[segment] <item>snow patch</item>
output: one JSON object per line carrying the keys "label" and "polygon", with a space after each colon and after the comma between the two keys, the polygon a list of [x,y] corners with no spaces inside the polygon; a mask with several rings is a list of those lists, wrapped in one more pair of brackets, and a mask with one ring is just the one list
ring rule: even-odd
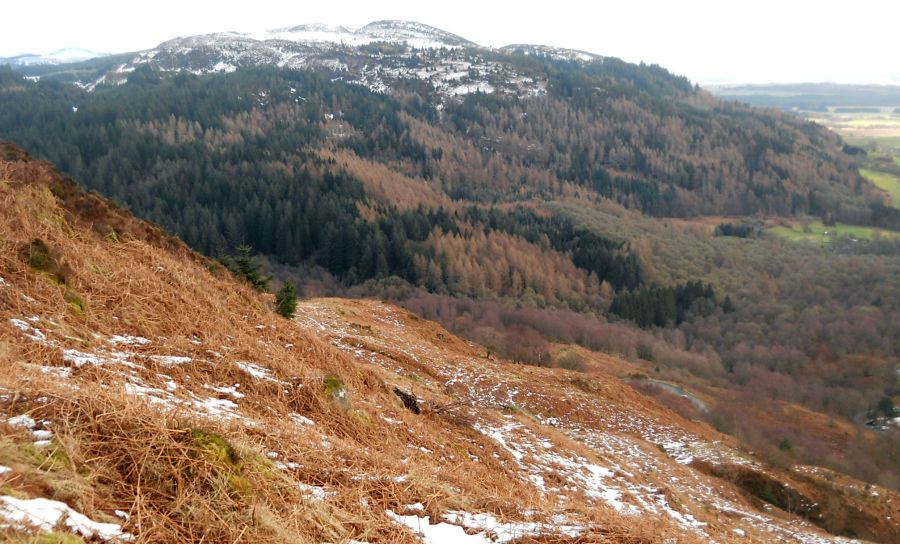
{"label": "snow patch", "polygon": [[316,422],[300,414],[296,413],[291,413],[290,416],[294,421],[301,425],[308,426],[314,426]]}
{"label": "snow patch", "polygon": [[9,496],[0,496],[0,519],[4,519],[7,523],[0,522],[0,527],[7,527],[36,528],[45,532],[51,532],[62,523],[73,532],[87,539],[99,538],[105,541],[115,540],[129,542],[134,540],[133,535],[123,532],[119,524],[97,522],[74,510],[64,503],[43,498],[27,499],[20,499]]}
{"label": "snow patch", "polygon": [[142,337],[138,336],[120,335],[112,335],[107,341],[109,344],[114,345],[124,344],[125,345],[138,345],[142,346],[152,343],[149,339]]}
{"label": "snow patch", "polygon": [[242,370],[254,378],[272,381],[277,381],[272,376],[271,371],[252,362],[238,361],[234,363]]}
{"label": "snow patch", "polygon": [[218,393],[229,395],[235,399],[239,400],[245,397],[245,395],[237,390],[240,384],[236,384],[231,387],[216,387],[207,385],[206,387],[211,390]]}
{"label": "snow patch", "polygon": [[192,358],[183,356],[171,356],[151,355],[149,358],[153,361],[161,364],[170,366],[173,365],[179,365],[186,364],[192,362]]}
{"label": "snow patch", "polygon": [[481,533],[471,535],[466,533],[463,527],[444,522],[432,523],[429,516],[422,517],[415,515],[402,516],[390,510],[386,510],[386,515],[396,523],[406,526],[415,534],[420,535],[425,544],[488,544],[492,543]]}
{"label": "snow patch", "polygon": [[323,487],[301,483],[297,483],[298,487],[303,494],[314,501],[323,502],[336,495],[336,492],[328,491]]}
{"label": "snow patch", "polygon": [[[459,511],[451,511],[443,515],[443,521],[432,522],[430,516],[408,515],[399,514],[387,509],[386,514],[394,521],[407,527],[422,538],[426,544],[448,544],[452,543],[475,544],[503,544],[523,538],[551,535],[578,538],[584,531],[583,527],[566,523],[564,516],[560,516],[551,525],[533,522],[512,522],[502,523],[489,513],[471,513]],[[404,507],[403,511],[424,512],[424,507],[420,502]]]}
{"label": "snow patch", "polygon": [[42,343],[47,343],[47,337],[43,332],[24,320],[18,319],[10,319],[10,323],[26,335],[30,340]]}

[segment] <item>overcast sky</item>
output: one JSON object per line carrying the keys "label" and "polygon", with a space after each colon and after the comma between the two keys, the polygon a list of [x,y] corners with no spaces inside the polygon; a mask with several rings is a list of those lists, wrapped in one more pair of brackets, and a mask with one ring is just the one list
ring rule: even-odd
{"label": "overcast sky", "polygon": [[228,30],[253,31],[317,22],[358,27],[377,19],[402,19],[419,21],[460,35],[484,46],[500,46],[512,43],[538,43],[579,49],[636,62],[657,63],[696,82],[781,82],[826,81],[858,83],[900,83],[898,27],[900,3],[895,0],[814,1],[788,0],[619,0],[547,1],[541,2],[443,1],[377,1],[352,2],[317,0],[313,2],[156,0],[148,2],[89,0],[55,2],[32,0],[4,2],[2,13],[4,24],[0,37],[0,57],[26,52],[44,54],[67,46],[113,53],[147,49],[173,37]]}

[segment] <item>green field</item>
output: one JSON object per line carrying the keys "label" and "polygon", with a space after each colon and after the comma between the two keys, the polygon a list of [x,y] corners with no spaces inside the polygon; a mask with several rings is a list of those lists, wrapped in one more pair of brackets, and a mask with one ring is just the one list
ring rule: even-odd
{"label": "green field", "polygon": [[871,135],[862,133],[857,135],[851,134],[841,133],[847,143],[869,149],[873,147],[883,151],[894,150],[900,150],[900,136],[892,135]]}
{"label": "green field", "polygon": [[[865,169],[860,169],[860,174],[881,189],[889,194],[893,207],[900,209],[900,177],[889,173]],[[895,157],[895,161],[899,158]]]}
{"label": "green field", "polygon": [[796,223],[789,226],[777,226],[767,229],[767,231],[781,238],[791,241],[799,241],[814,242],[822,244],[828,244],[837,237],[848,237],[860,240],[873,240],[877,235],[885,238],[900,239],[900,232],[891,231],[882,229],[838,223],[827,227],[820,221],[811,221],[806,223]]}

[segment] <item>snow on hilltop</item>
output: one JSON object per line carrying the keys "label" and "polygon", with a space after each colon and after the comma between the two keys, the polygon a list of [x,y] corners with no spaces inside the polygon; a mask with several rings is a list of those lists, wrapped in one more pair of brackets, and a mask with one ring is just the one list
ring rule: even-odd
{"label": "snow on hilltop", "polygon": [[319,24],[308,24],[254,33],[226,32],[176,38],[165,42],[153,49],[136,53],[131,60],[90,81],[77,81],[77,85],[92,91],[100,84],[123,84],[136,68],[143,65],[159,70],[199,74],[232,72],[242,67],[269,66],[292,69],[313,69],[331,72],[335,79],[364,86],[377,93],[389,92],[398,81],[415,79],[429,83],[436,93],[449,99],[477,92],[514,94],[521,97],[546,95],[546,82],[521,73],[507,62],[495,60],[488,50],[459,36],[421,23],[393,20],[371,22],[359,29]]}
{"label": "snow on hilltop", "polygon": [[[377,93],[389,92],[398,81],[414,79],[429,83],[436,93],[450,99],[477,92],[513,94],[523,98],[546,94],[546,82],[524,73],[507,61],[497,60],[493,50],[481,46],[458,35],[418,22],[382,19],[357,28],[319,24],[306,24],[257,32],[223,32],[175,38],[162,43],[155,48],[135,53],[131,60],[89,80],[76,80],[75,84],[90,91],[101,85],[123,84],[137,67],[145,65],[158,70],[199,74],[232,72],[242,67],[269,66],[291,69],[312,69],[330,71],[335,79],[364,86]],[[520,53],[576,62],[588,62],[603,58],[586,52],[538,45],[511,45],[498,50],[504,53]]]}
{"label": "snow on hilltop", "polygon": [[596,60],[602,60],[602,56],[579,50],[560,48],[551,46],[527,44],[512,44],[500,48],[500,51],[507,53],[522,53],[527,55],[551,57],[558,60],[581,61],[588,62]]}
{"label": "snow on hilltop", "polygon": [[46,65],[52,65],[79,62],[109,55],[106,53],[101,53],[79,48],[63,48],[45,55],[33,54],[23,54],[6,58],[0,58],[0,64],[9,64],[15,66]]}
{"label": "snow on hilltop", "polygon": [[331,26],[319,24],[309,24],[248,35],[260,41],[275,40],[282,40],[313,44],[322,43],[330,43],[357,46],[378,42],[401,43],[417,49],[432,49],[466,47],[475,47],[476,44],[456,35],[421,23],[393,20],[371,22],[358,30],[342,26]]}

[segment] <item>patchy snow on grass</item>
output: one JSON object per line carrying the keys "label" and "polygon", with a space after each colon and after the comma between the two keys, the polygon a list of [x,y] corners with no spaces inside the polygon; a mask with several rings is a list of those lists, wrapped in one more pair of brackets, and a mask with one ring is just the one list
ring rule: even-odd
{"label": "patchy snow on grass", "polygon": [[93,365],[97,366],[110,365],[122,365],[130,368],[137,369],[142,368],[129,360],[130,353],[116,351],[103,354],[86,352],[73,349],[65,349],[63,352],[63,359],[68,362],[72,363],[75,367],[79,368],[85,365]]}
{"label": "patchy snow on grass", "polygon": [[245,397],[245,395],[237,390],[240,384],[235,384],[234,386],[228,387],[221,386],[223,387],[211,386],[207,385],[203,386],[210,390],[218,393],[228,395],[235,399],[239,400]]}
{"label": "patchy snow on grass", "polygon": [[27,499],[20,499],[9,496],[0,496],[0,521],[0,527],[14,528],[18,527],[23,529],[34,528],[47,532],[52,532],[60,523],[73,532],[87,539],[99,538],[105,541],[122,541],[129,542],[134,540],[133,535],[123,532],[119,524],[97,522],[74,510],[64,503],[43,498]]}
{"label": "patchy snow on grass", "polygon": [[[144,398],[153,404],[171,409],[186,408],[197,414],[218,419],[231,420],[241,418],[236,403],[228,399],[210,398],[199,397],[189,392],[180,397],[173,394],[173,390],[181,389],[174,382],[169,382],[167,390],[149,386],[141,382],[136,376],[132,376],[124,386],[126,393]],[[173,389],[171,385],[176,385]]]}
{"label": "patchy snow on grass", "polygon": [[10,426],[18,428],[25,428],[31,430],[36,427],[37,423],[34,419],[26,414],[22,414],[22,415],[11,417],[7,419],[7,422]]}
{"label": "patchy snow on grass", "polygon": [[33,430],[32,433],[35,438],[40,441],[45,441],[51,439],[53,435],[52,431],[40,429],[38,430]]}
{"label": "patchy snow on grass", "polygon": [[300,414],[296,413],[291,413],[290,416],[295,422],[301,425],[308,426],[314,426],[316,422]]}
{"label": "patchy snow on grass", "polygon": [[[489,513],[471,513],[459,511],[451,511],[443,515],[443,521],[432,522],[431,516],[403,515],[387,509],[385,514],[395,522],[405,526],[421,537],[425,544],[503,544],[524,538],[548,535],[577,538],[584,532],[584,528],[576,525],[567,525],[564,520],[551,524],[545,524],[533,522],[510,522],[502,523]],[[404,507],[402,511],[413,512],[424,512],[424,507],[420,502]]]}
{"label": "patchy snow on grass", "polygon": [[153,361],[165,365],[170,366],[187,364],[192,362],[192,358],[184,356],[172,356],[156,355],[152,355],[148,357]]}
{"label": "patchy snow on grass", "polygon": [[48,420],[43,420],[39,422],[26,414],[23,415],[11,417],[7,419],[7,423],[11,426],[17,428],[24,428],[31,432],[34,439],[34,446],[39,447],[46,447],[52,444],[53,432],[45,428],[53,423]]}
{"label": "patchy snow on grass", "polygon": [[463,527],[444,522],[432,523],[429,516],[422,517],[415,515],[400,515],[390,510],[386,510],[386,515],[396,523],[403,525],[422,538],[425,544],[491,544],[492,541],[487,539],[483,533],[468,534]]}
{"label": "patchy snow on grass", "polygon": [[11,468],[6,466],[0,465],[0,475],[10,472],[14,469]]}
{"label": "patchy snow on grass", "polygon": [[237,413],[238,405],[230,400],[210,398],[204,399],[195,398],[190,401],[197,410],[210,416],[219,417],[226,419],[231,419],[239,417]]}
{"label": "patchy snow on grass", "polygon": [[312,500],[319,502],[323,502],[336,495],[336,492],[331,491],[327,491],[325,487],[301,483],[297,483],[298,487],[304,495]]}
{"label": "patchy snow on grass", "polygon": [[693,462],[694,456],[689,453],[688,447],[684,442],[672,441],[671,442],[667,442],[660,445],[669,456],[678,463],[681,464],[687,465]]}
{"label": "patchy snow on grass", "polygon": [[275,461],[274,466],[280,470],[295,470],[300,469],[302,465],[298,463],[294,462],[289,462],[285,463],[280,461]]}
{"label": "patchy snow on grass", "polygon": [[72,369],[68,367],[60,367],[28,364],[28,367],[38,370],[45,374],[62,379],[70,379],[72,376]]}
{"label": "patchy snow on grass", "polygon": [[[514,421],[510,421],[501,427],[492,427],[485,424],[476,424],[472,427],[491,438],[512,455],[534,485],[545,494],[551,491],[582,491],[588,498],[603,501],[621,513],[636,514],[641,511],[634,506],[623,502],[623,490],[614,484],[614,473],[608,468],[600,466],[579,455],[564,455],[556,451],[554,445],[550,440],[534,435],[529,429]],[[547,485],[545,475],[562,475],[568,483],[561,489],[554,489]]]}
{"label": "patchy snow on grass", "polygon": [[121,344],[128,345],[138,345],[142,346],[152,343],[149,339],[140,336],[118,335],[113,335],[106,341],[112,345],[117,345]]}
{"label": "patchy snow on grass", "polygon": [[259,379],[281,383],[280,381],[274,378],[270,370],[251,362],[243,361],[234,362],[240,369],[254,378]]}
{"label": "patchy snow on grass", "polygon": [[38,329],[26,321],[19,319],[9,319],[10,323],[26,335],[30,339],[36,342],[47,344],[49,343],[45,334],[39,329]]}
{"label": "patchy snow on grass", "polygon": [[584,528],[577,525],[566,524],[565,517],[561,516],[551,524],[545,524],[534,522],[511,522],[501,523],[492,515],[488,513],[479,513],[475,514],[458,511],[451,511],[442,516],[445,521],[471,529],[480,530],[491,542],[504,543],[527,537],[536,537],[542,535],[550,535],[577,538],[584,532]]}

